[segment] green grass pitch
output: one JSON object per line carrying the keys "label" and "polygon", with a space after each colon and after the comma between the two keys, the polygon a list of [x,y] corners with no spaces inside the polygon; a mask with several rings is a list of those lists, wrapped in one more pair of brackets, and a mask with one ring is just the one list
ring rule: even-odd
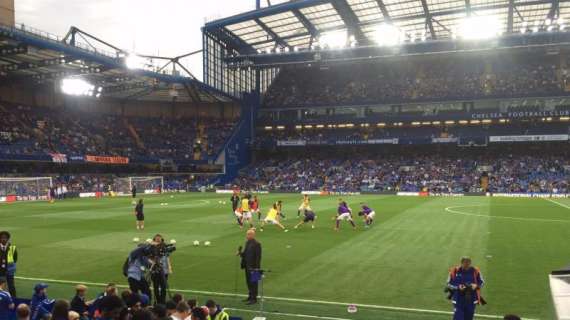
{"label": "green grass pitch", "polygon": [[[312,205],[318,216],[316,229],[305,227],[285,233],[271,225],[257,235],[263,246],[263,267],[273,270],[266,277],[264,291],[267,298],[265,303],[268,319],[296,319],[323,316],[329,319],[450,319],[451,306],[442,293],[448,270],[463,255],[470,255],[482,271],[486,284],[483,293],[489,304],[478,308],[478,313],[493,316],[512,313],[535,319],[554,319],[554,312],[549,291],[547,274],[570,263],[567,241],[570,235],[570,199],[523,199],[479,197],[433,197],[429,198],[364,195],[345,197],[354,211],[362,200],[377,211],[376,224],[371,229],[363,229],[359,218],[359,229],[355,232],[344,222],[340,232],[333,232],[333,221],[338,197],[312,196]],[[79,199],[54,202],[32,202],[0,205],[0,229],[10,230],[20,255],[17,284],[20,296],[30,296],[34,281],[22,278],[52,279],[50,293],[51,297],[72,298],[73,284],[78,282],[97,283],[115,282],[125,284],[126,280],[121,273],[121,266],[129,251],[134,248],[133,238],[147,239],[160,232],[168,239],[176,239],[178,249],[172,257],[174,272],[170,282],[173,290],[182,290],[186,297],[195,296],[202,301],[209,296],[234,309],[229,313],[252,319],[256,309],[244,306],[234,294],[246,292],[242,273],[235,255],[236,248],[244,243],[244,231],[238,228],[230,211],[229,195],[193,194],[145,196],[146,230],[136,231],[131,198]],[[289,227],[297,222],[296,211],[301,199],[299,194],[260,194],[263,213],[277,199],[283,200],[287,219],[282,222]],[[213,242],[211,247],[193,246],[193,240]],[[346,306],[353,303],[359,306],[357,314],[349,314]],[[90,296],[100,292],[101,288],[91,285]],[[437,311],[433,313],[407,309],[422,309]]]}

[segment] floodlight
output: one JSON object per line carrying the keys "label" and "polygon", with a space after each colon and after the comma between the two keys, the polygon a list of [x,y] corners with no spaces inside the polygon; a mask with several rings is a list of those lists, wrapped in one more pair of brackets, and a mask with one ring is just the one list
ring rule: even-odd
{"label": "floodlight", "polygon": [[374,39],[377,44],[381,46],[393,46],[398,44],[403,40],[401,37],[401,31],[395,26],[390,24],[382,23],[374,28]]}
{"label": "floodlight", "polygon": [[64,78],[61,82],[61,89],[64,94],[78,96],[90,96],[94,95],[95,91],[95,86],[92,84],[82,79],[78,78]]}
{"label": "floodlight", "polygon": [[339,31],[335,31],[324,33],[322,34],[319,39],[319,43],[324,47],[333,48],[341,48],[346,46],[348,38],[348,35],[346,30],[337,30]]}
{"label": "floodlight", "polygon": [[129,54],[125,59],[125,64],[128,69],[143,69],[145,65],[145,59],[135,54]]}
{"label": "floodlight", "polygon": [[476,40],[489,39],[500,35],[501,31],[501,24],[499,20],[496,16],[471,16],[461,21],[459,28],[459,34],[463,39],[472,40]]}

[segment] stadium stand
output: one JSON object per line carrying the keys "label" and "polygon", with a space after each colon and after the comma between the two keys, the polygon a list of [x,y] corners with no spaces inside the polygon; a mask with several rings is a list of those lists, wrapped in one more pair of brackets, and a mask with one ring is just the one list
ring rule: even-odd
{"label": "stadium stand", "polygon": [[129,157],[135,161],[146,162],[164,158],[184,160],[207,160],[216,155],[231,132],[234,124],[230,121],[204,118],[199,120],[183,118],[170,119],[166,118],[122,117],[113,115],[97,114],[96,115],[78,112],[7,104],[1,104],[0,111],[4,116],[0,119],[2,130],[0,134],[0,153],[9,156],[46,155],[57,153],[73,156],[93,155]]}
{"label": "stadium stand", "polygon": [[457,57],[414,59],[339,65],[322,67],[299,67],[283,68],[269,89],[264,100],[264,107],[285,107],[354,105],[370,103],[395,103],[456,100],[490,98],[529,97],[566,95],[566,85],[568,70],[552,57],[542,56],[515,56],[495,55],[482,57]]}
{"label": "stadium stand", "polygon": [[[565,144],[546,146],[512,145],[473,150],[454,147],[415,147],[399,146],[379,148],[345,146],[334,149],[322,149],[283,152],[274,154],[268,159],[261,160],[242,172],[244,173],[234,182],[245,189],[280,191],[285,192],[311,190],[337,192],[423,191],[438,193],[473,193],[486,191],[504,193],[568,193],[570,182],[570,162],[567,148],[562,148]],[[481,181],[487,175],[489,179],[488,187],[484,188]]]}

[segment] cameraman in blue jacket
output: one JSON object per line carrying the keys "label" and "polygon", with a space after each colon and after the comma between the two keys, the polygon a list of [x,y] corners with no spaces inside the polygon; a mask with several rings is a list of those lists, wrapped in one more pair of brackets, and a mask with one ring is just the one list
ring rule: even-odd
{"label": "cameraman in blue jacket", "polygon": [[461,257],[461,265],[450,268],[447,284],[447,288],[450,293],[450,297],[454,307],[454,313],[453,320],[472,320],[474,317],[476,306],[479,304],[485,304],[484,300],[481,296],[481,289],[484,283],[482,276],[479,269],[471,265],[472,263],[471,258],[467,257]]}

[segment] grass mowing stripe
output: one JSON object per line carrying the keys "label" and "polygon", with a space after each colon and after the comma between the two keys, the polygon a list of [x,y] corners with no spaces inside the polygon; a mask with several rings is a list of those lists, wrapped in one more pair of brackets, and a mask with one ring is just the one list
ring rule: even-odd
{"label": "grass mowing stripe", "polygon": [[[447,311],[402,307],[351,303],[308,299],[292,298],[267,296],[263,299],[272,300],[285,301],[290,302],[332,305],[343,305],[354,304],[361,308],[380,309],[385,310],[435,314],[450,315],[454,313]],[[16,279],[22,280],[48,282],[66,284],[82,284],[94,286],[104,287],[108,284],[102,283],[52,279],[17,276]],[[176,292],[191,293],[216,296],[239,297],[247,297],[243,294],[193,290],[172,288],[171,290]],[[504,316],[495,315],[477,314],[477,317],[495,319],[502,319]],[[128,288],[128,285],[118,284],[118,287]],[[525,318],[527,320],[535,320],[537,319]],[[320,318],[323,319],[334,319],[332,318]]]}
{"label": "grass mowing stripe", "polygon": [[554,200],[547,198],[542,198],[544,199],[559,206],[563,207],[567,209],[570,209],[570,206],[564,204]]}

